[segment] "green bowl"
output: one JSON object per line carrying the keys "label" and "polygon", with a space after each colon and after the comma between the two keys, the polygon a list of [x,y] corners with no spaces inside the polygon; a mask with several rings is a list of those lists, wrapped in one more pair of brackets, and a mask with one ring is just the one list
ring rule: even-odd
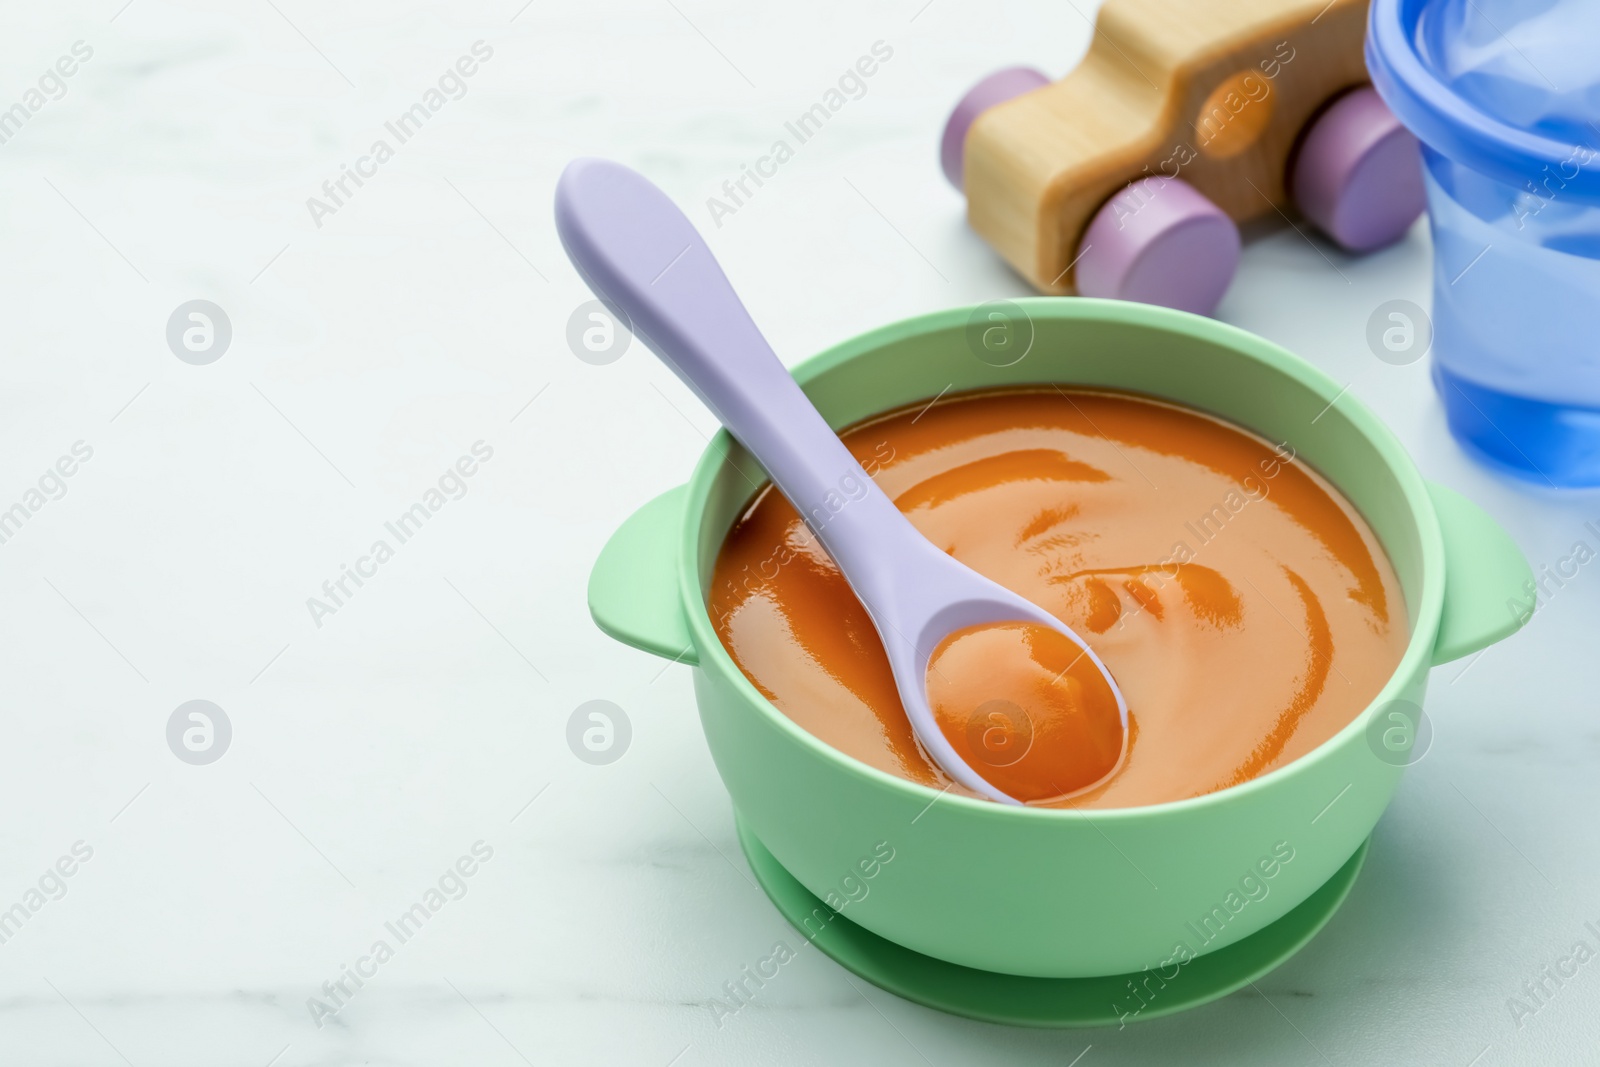
{"label": "green bowl", "polygon": [[592,614],[604,632],[632,646],[693,667],[698,706],[709,748],[743,825],[800,884],[856,925],[909,950],[972,969],[1043,978],[1083,978],[1176,967],[1258,932],[1305,901],[1352,860],[1393,795],[1413,743],[1429,667],[1468,655],[1514,632],[1522,620],[1506,606],[1532,576],[1522,554],[1493,520],[1455,491],[1424,481],[1390,430],[1316,368],[1262,338],[1206,318],[1146,305],[1087,299],[1036,298],[919,316],[857,337],[804,362],[794,376],[835,427],[950,391],[1047,383],[1135,391],[1214,413],[1276,442],[1286,441],[1358,507],[1386,549],[1403,589],[1410,618],[1410,643],[1388,684],[1354,722],[1313,752],[1263,777],[1207,796],[1147,807],[1087,812],[1013,807],[941,793],[866,766],[817,740],[768,703],[741,673],[717,638],[706,608],[706,590],[723,537],[766,475],[725,432],[715,437],[688,482],[643,506],[615,533],[597,560],[588,591]]}

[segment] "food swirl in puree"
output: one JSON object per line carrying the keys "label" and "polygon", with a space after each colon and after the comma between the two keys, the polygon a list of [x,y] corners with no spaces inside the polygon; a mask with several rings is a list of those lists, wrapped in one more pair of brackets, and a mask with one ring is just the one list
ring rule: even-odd
{"label": "food swirl in puree", "polygon": [[[948,639],[934,658],[929,690],[945,734],[979,773],[1010,794],[1044,806],[1114,809],[1197,797],[1250,780],[1308,753],[1353,720],[1393,674],[1409,638],[1405,606],[1390,563],[1360,514],[1285,444],[1273,445],[1222,420],[1176,405],[1122,393],[1027,389],[955,396],[860,423],[841,435],[854,455],[922,533],[951,555],[1051,612],[1082,636],[1110,669],[1130,706],[1127,753],[1108,779],[1084,793],[1061,781],[1061,739],[1098,740],[1080,724],[1034,721],[1013,695],[1059,674],[1059,648],[1016,664],[1016,643],[998,630]],[[867,613],[789,501],[767,485],[738,519],[719,553],[707,604],[720,638],[745,675],[769,701],[809,733],[863,763],[929,786],[967,795],[923,752],[905,716],[884,651]]]}

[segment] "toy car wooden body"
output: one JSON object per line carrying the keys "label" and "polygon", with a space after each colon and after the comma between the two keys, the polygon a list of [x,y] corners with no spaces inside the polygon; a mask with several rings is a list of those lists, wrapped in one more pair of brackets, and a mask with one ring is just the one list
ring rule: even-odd
{"label": "toy car wooden body", "polygon": [[1046,293],[1120,296],[1208,312],[1222,294],[1238,261],[1237,223],[1297,209],[1347,250],[1364,251],[1399,239],[1424,208],[1417,144],[1369,88],[1362,52],[1368,0],[1107,0],[1098,17],[1090,50],[1076,70],[1055,83],[1036,72],[1012,68],[982,81],[958,105],[947,124],[942,155],[945,172],[967,194],[970,225],[1035,286]]}

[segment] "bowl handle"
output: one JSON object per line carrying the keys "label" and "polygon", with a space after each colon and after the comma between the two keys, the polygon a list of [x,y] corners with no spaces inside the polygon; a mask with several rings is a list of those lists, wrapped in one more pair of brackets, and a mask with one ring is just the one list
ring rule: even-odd
{"label": "bowl handle", "polygon": [[1432,482],[1426,484],[1442,529],[1445,551],[1445,597],[1431,663],[1444,664],[1480,650],[1518,631],[1531,617],[1530,591],[1534,577],[1524,555],[1503,528],[1477,505],[1454,490]]}
{"label": "bowl handle", "polygon": [[687,486],[679,486],[649,501],[625,520],[604,546],[590,574],[587,596],[592,617],[604,633],[628,645],[680,663],[698,666],[698,659],[683,612],[678,587],[676,551],[681,535]]}

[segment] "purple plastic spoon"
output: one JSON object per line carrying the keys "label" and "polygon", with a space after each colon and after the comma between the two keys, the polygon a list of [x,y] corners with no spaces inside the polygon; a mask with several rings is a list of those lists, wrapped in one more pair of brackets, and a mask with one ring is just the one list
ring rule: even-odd
{"label": "purple plastic spoon", "polygon": [[925,686],[929,658],[944,637],[960,629],[990,623],[1035,623],[1060,632],[1081,648],[1115,693],[1125,751],[1128,713],[1125,699],[1102,662],[1078,635],[1040,607],[965,566],[927,540],[874,483],[791,377],[759,331],[701,236],[671,200],[645,178],[616,162],[582,158],[567,165],[556,190],[556,226],[567,255],[598,297],[632,324],[633,330],[703,401],[756,458],[805,519],[865,607],[883,643],[902,702],[918,740],[949,776],[968,788],[1000,803],[1021,803],[989,783],[957,754],[934,718]]}

